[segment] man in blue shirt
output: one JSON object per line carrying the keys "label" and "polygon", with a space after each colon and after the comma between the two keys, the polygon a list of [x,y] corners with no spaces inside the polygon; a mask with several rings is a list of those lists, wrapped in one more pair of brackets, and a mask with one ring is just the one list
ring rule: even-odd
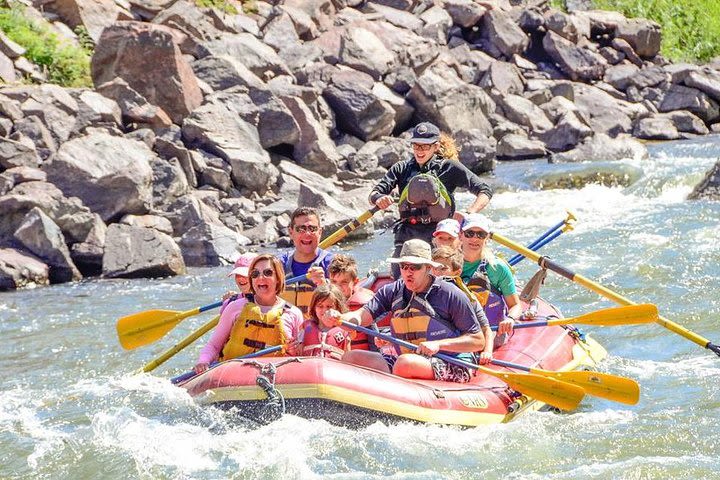
{"label": "man in blue shirt", "polygon": [[450,355],[469,354],[482,350],[484,346],[484,338],[470,300],[458,287],[431,274],[431,267],[440,265],[432,261],[430,244],[418,238],[404,242],[399,258],[390,258],[388,262],[400,264],[401,278],[381,288],[368,303],[359,310],[343,314],[333,311],[329,314],[337,319],[365,326],[371,324],[374,318],[381,318],[388,312],[392,313],[391,328],[393,336],[415,344],[418,348],[415,353],[401,352],[399,356],[390,356],[368,351],[349,351],[342,360],[409,378],[447,381],[466,382],[472,377],[469,369],[451,364],[432,356],[441,351]]}

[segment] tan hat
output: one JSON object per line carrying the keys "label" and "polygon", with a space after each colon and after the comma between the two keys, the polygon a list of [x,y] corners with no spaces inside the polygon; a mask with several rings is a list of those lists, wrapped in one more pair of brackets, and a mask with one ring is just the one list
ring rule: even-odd
{"label": "tan hat", "polygon": [[399,258],[389,258],[386,260],[390,263],[402,263],[425,264],[435,267],[439,267],[443,265],[432,260],[431,247],[429,243],[419,239],[411,239],[403,243]]}

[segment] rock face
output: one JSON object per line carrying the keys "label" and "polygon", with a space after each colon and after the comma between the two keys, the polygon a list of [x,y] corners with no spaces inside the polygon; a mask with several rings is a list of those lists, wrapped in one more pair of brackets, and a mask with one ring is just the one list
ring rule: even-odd
{"label": "rock face", "polygon": [[697,185],[693,191],[688,197],[689,200],[712,200],[716,201],[720,200],[720,162],[717,162],[707,173],[701,182]]}
{"label": "rock face", "polygon": [[92,61],[92,70],[93,82],[98,86],[119,77],[126,81],[130,87],[140,93],[151,103],[163,109],[175,123],[179,123],[202,102],[202,94],[195,76],[189,64],[183,56],[179,46],[184,36],[181,32],[164,26],[130,21],[120,21],[104,30],[97,44]]}
{"label": "rock face", "polygon": [[[114,277],[181,275],[186,265],[207,266],[231,263],[247,245],[286,245],[289,214],[299,205],[320,206],[331,230],[366,209],[369,190],[393,164],[412,155],[407,133],[417,122],[431,121],[456,140],[460,161],[476,173],[492,172],[497,161],[546,158],[551,162],[645,158],[648,151],[635,138],[654,140],[679,139],[720,131],[720,65],[669,64],[659,53],[661,32],[654,22],[596,10],[585,0],[566,0],[567,14],[544,0],[381,0],[290,0],[255,3],[258,12],[230,14],[187,0],[24,0],[26,14],[63,33],[63,42],[79,43],[72,30],[83,26],[96,44],[91,69],[95,89],[9,83],[15,81],[42,82],[47,74],[26,58],[26,49],[0,33],[0,97],[0,289],[63,281],[101,274]],[[573,181],[557,177],[545,185],[568,186]],[[371,234],[370,224],[357,233]],[[392,216],[377,217],[378,226]]]}
{"label": "rock face", "polygon": [[184,274],[186,270],[180,249],[169,235],[153,228],[137,227],[118,223],[110,226],[108,230],[102,267],[103,275],[110,278],[115,277],[135,278],[140,277],[160,277]]}

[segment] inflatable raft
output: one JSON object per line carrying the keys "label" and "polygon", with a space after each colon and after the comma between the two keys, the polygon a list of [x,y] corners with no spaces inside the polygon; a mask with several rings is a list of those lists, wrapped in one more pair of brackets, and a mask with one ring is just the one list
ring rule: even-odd
{"label": "inflatable raft", "polygon": [[[472,427],[478,425],[506,422],[526,412],[543,408],[545,404],[510,388],[500,379],[480,372],[466,384],[407,379],[330,359],[314,357],[267,357],[222,362],[207,371],[180,384],[197,402],[227,408],[237,407],[242,416],[265,423],[284,413],[313,419],[323,419],[335,424],[351,427],[363,426],[378,421],[411,421]],[[561,326],[516,329],[509,341],[495,352],[494,358],[530,367],[559,371],[589,369],[607,355],[602,346],[573,328]],[[561,314],[555,307],[540,299],[537,316],[560,318]],[[490,365],[491,369],[512,371],[501,367]]]}

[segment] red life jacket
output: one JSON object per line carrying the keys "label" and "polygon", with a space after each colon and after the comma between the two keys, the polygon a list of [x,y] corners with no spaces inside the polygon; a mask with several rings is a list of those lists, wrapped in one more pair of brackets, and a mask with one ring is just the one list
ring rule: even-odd
{"label": "red life jacket", "polygon": [[351,340],[351,333],[339,327],[334,327],[327,331],[321,331],[317,324],[312,321],[305,322],[303,341],[303,355],[325,357],[340,360],[344,354],[349,348]]}
{"label": "red life jacket", "polygon": [[[350,297],[347,302],[348,310],[353,311],[360,309],[372,299],[374,292],[370,290],[359,286]],[[356,332],[355,336],[352,340],[352,350],[369,350],[369,339],[367,335],[360,332]]]}

